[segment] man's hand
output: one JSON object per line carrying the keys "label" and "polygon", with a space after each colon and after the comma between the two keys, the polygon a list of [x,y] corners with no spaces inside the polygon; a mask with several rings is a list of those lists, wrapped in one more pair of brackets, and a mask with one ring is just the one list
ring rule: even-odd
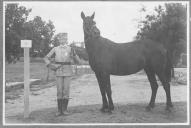
{"label": "man's hand", "polygon": [[61,65],[51,63],[48,65],[48,69],[49,68],[54,71],[56,71]]}

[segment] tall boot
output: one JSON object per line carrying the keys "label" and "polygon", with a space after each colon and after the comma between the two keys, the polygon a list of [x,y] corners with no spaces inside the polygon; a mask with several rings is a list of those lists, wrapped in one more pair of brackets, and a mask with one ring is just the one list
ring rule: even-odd
{"label": "tall boot", "polygon": [[60,116],[63,115],[62,106],[62,99],[57,99],[57,103],[58,111],[56,114],[56,116]]}
{"label": "tall boot", "polygon": [[63,115],[69,115],[70,114],[67,110],[69,100],[67,99],[62,99],[62,109]]}

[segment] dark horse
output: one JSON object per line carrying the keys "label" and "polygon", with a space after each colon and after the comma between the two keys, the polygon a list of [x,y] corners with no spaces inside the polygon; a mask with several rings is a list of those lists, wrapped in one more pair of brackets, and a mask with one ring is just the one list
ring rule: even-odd
{"label": "dark horse", "polygon": [[163,86],[166,93],[167,102],[166,103],[167,107],[165,108],[170,111],[171,107],[173,106],[171,101],[170,88],[170,81],[171,75],[170,71],[171,67],[171,62],[168,56],[167,51],[163,46],[158,43],[148,39],[140,40],[135,41],[127,43],[116,43],[110,40],[100,36],[100,31],[95,25],[94,17],[95,13],[91,16],[85,16],[83,12],[81,12],[81,18],[83,19],[83,23],[84,37],[85,45],[89,58],[89,63],[92,69],[95,73],[100,89],[102,97],[103,105],[100,111],[107,112],[111,112],[114,108],[111,92],[110,75],[128,75],[133,74],[143,69],[145,71],[151,86],[152,93],[149,105],[146,108],[146,110],[150,110],[154,107],[156,95],[158,87],[157,81],[155,75],[157,75],[162,83]]}

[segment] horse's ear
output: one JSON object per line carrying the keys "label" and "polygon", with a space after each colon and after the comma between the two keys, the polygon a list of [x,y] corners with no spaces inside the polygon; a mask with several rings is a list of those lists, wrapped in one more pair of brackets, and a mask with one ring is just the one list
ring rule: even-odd
{"label": "horse's ear", "polygon": [[84,19],[85,17],[83,10],[81,13],[81,18]]}
{"label": "horse's ear", "polygon": [[91,17],[91,19],[94,19],[95,13],[96,12],[94,12]]}

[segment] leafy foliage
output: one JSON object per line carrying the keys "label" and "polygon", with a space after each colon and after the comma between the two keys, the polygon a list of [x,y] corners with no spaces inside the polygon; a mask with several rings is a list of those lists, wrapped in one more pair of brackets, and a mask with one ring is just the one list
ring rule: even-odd
{"label": "leafy foliage", "polygon": [[20,46],[20,40],[25,39],[32,40],[32,47],[30,50],[30,55],[33,56],[44,56],[50,49],[50,45],[52,41],[52,37],[54,34],[55,28],[52,21],[48,21],[48,23],[42,20],[41,16],[36,16],[33,20],[27,21],[27,19],[32,9],[27,9],[23,6],[19,6],[18,4],[7,4],[5,8],[5,43],[6,59],[9,63],[10,62],[16,59],[14,58],[18,58],[23,55],[23,50]]}
{"label": "leafy foliage", "polygon": [[33,46],[30,51],[32,56],[38,56],[43,57],[50,49],[50,45],[52,42],[52,38],[54,34],[54,28],[55,28],[52,21],[50,21],[47,23],[44,21],[43,21],[41,17],[37,16],[32,20],[30,21],[25,23],[25,36],[29,39],[33,41]]}
{"label": "leafy foliage", "polygon": [[28,16],[31,11],[31,9],[27,9],[24,7],[23,6],[19,7],[18,4],[8,4],[5,8],[5,48],[6,58],[8,61],[12,61],[10,60],[13,56],[18,57],[20,50],[21,52],[20,44],[20,40],[23,39],[24,30],[24,26],[23,25],[26,21]]}
{"label": "leafy foliage", "polygon": [[187,24],[186,25],[187,18],[187,8],[186,6],[179,3],[168,3],[170,4],[165,4],[164,8],[161,6],[156,7],[154,11],[155,13],[156,14],[152,14],[146,15],[145,20],[139,22],[139,30],[137,34],[136,39],[140,39],[149,38],[163,44],[166,48],[168,50],[169,54],[172,59],[172,60],[175,65],[178,61],[180,57],[181,53],[186,53],[186,40],[187,30],[186,32]]}

